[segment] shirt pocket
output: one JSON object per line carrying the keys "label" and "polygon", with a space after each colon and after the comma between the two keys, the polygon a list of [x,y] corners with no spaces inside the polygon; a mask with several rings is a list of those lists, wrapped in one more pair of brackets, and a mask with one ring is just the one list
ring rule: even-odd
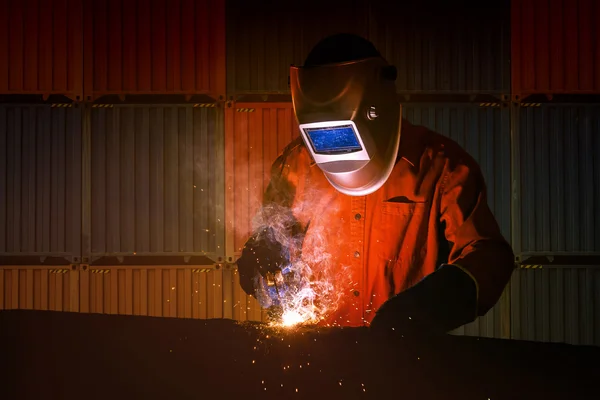
{"label": "shirt pocket", "polygon": [[380,204],[380,223],[377,229],[377,239],[378,255],[384,259],[387,265],[394,264],[402,250],[401,247],[413,242],[412,240],[404,240],[406,235],[423,235],[422,228],[425,214],[429,208],[429,202],[393,202],[385,201]]}

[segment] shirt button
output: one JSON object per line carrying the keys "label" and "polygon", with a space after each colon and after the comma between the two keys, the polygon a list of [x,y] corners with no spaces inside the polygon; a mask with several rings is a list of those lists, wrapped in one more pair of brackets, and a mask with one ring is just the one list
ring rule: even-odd
{"label": "shirt button", "polygon": [[358,297],[360,293],[359,292],[358,290],[354,290],[353,292],[354,296]]}
{"label": "shirt button", "polygon": [[355,257],[358,258],[360,257],[360,254],[357,250],[354,254]]}
{"label": "shirt button", "polygon": [[361,219],[361,215],[362,214],[359,213],[355,214],[355,218],[356,220],[360,220]]}

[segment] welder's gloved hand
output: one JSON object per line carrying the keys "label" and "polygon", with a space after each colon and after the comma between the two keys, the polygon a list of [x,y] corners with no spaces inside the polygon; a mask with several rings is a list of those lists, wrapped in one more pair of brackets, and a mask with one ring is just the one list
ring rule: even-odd
{"label": "welder's gloved hand", "polygon": [[264,229],[266,230],[254,234],[246,243],[242,251],[241,257],[237,260],[238,272],[240,275],[240,284],[243,290],[248,294],[256,297],[255,286],[255,282],[259,275],[264,276],[268,273],[275,273],[281,269],[288,261],[287,253],[281,244],[273,239],[275,236],[269,227]]}
{"label": "welder's gloved hand", "polygon": [[459,267],[452,265],[444,265],[412,287],[391,298],[380,307],[370,326],[371,332],[391,336],[396,335],[407,338],[422,339],[442,335],[450,331],[474,320],[477,315],[477,285],[473,278]]}

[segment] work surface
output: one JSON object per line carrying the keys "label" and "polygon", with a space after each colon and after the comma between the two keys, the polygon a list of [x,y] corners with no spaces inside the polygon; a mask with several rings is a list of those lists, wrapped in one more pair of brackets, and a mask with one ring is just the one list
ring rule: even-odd
{"label": "work surface", "polygon": [[295,399],[359,399],[382,398],[413,399],[549,399],[600,398],[600,348],[452,336],[433,341],[417,343],[400,339],[392,341],[372,340],[368,330],[362,328],[330,329],[303,328],[289,331],[277,332],[260,324],[238,323],[228,320],[198,320],[26,311],[2,311],[0,315],[0,358],[2,365],[0,399],[206,399],[210,398]]}

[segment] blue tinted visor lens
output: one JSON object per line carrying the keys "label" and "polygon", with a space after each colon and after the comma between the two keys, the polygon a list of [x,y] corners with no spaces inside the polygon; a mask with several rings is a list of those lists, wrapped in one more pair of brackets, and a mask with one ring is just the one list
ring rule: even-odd
{"label": "blue tinted visor lens", "polygon": [[306,128],[305,132],[309,137],[315,153],[328,154],[336,154],[356,152],[362,150],[356,133],[352,125],[345,125],[341,126],[316,128]]}

